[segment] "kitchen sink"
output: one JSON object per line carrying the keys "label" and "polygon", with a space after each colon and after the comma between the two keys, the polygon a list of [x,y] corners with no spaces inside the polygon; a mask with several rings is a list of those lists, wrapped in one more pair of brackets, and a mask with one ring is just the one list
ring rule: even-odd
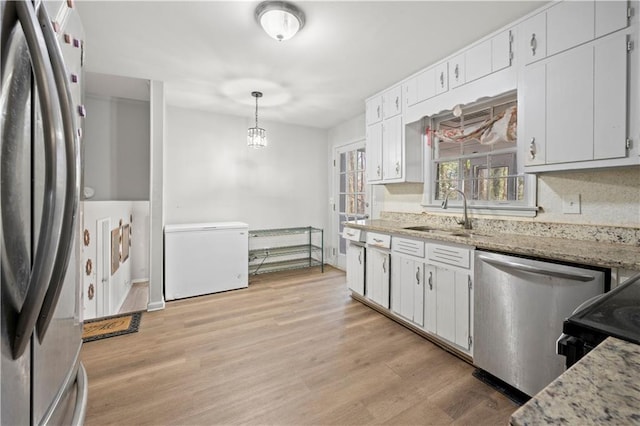
{"label": "kitchen sink", "polygon": [[437,231],[437,229],[432,227],[426,226],[409,226],[411,227],[406,227],[403,229],[418,231],[424,232],[428,232]]}
{"label": "kitchen sink", "polygon": [[488,235],[478,233],[471,231],[466,230],[446,229],[441,229],[435,228],[428,226],[410,226],[403,229],[424,232],[433,233],[450,236],[468,238],[481,237],[485,237]]}

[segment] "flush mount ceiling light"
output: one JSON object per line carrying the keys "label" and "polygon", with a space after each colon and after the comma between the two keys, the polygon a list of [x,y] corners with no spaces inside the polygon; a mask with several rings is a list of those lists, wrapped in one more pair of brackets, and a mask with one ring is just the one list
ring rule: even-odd
{"label": "flush mount ceiling light", "polygon": [[255,91],[251,93],[251,96],[255,97],[255,102],[256,106],[255,111],[255,126],[248,129],[247,143],[249,147],[258,148],[267,147],[267,140],[266,133],[265,129],[258,127],[258,98],[263,96],[262,92]]}
{"label": "flush mount ceiling light", "polygon": [[279,1],[264,1],[258,5],[255,11],[255,17],[257,21],[268,35],[279,41],[287,40],[291,38],[300,30],[304,27],[305,21],[304,13],[297,7],[289,2]]}

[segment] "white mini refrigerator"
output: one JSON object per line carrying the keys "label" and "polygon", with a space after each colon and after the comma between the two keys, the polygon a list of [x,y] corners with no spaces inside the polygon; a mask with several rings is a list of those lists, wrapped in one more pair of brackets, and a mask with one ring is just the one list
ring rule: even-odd
{"label": "white mini refrigerator", "polygon": [[165,225],[165,278],[164,282],[165,300],[172,300],[248,287],[248,224],[240,222],[222,222],[216,223]]}

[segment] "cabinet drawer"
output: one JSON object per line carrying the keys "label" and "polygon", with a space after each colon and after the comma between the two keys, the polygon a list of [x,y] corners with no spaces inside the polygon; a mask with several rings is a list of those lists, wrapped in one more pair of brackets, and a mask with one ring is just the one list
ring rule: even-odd
{"label": "cabinet drawer", "polygon": [[342,236],[347,240],[359,242],[361,242],[365,241],[365,231],[364,233],[361,229],[357,229],[346,227],[343,230]]}
{"label": "cabinet drawer", "polygon": [[386,234],[367,233],[366,239],[366,243],[370,246],[385,248],[390,248],[391,244],[391,236]]}
{"label": "cabinet drawer", "polygon": [[470,251],[469,249],[450,246],[435,244],[427,244],[428,258],[430,260],[439,262],[464,268],[470,268]]}
{"label": "cabinet drawer", "polygon": [[394,237],[392,244],[392,251],[406,254],[414,256],[423,258],[425,254],[425,242],[417,240]]}

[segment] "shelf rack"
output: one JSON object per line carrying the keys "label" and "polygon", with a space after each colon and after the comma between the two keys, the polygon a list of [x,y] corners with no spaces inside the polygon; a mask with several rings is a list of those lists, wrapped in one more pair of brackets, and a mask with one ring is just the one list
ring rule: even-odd
{"label": "shelf rack", "polygon": [[249,230],[249,274],[252,275],[283,270],[320,266],[324,273],[324,260],[323,229],[307,226],[309,227],[299,227],[272,229]]}

